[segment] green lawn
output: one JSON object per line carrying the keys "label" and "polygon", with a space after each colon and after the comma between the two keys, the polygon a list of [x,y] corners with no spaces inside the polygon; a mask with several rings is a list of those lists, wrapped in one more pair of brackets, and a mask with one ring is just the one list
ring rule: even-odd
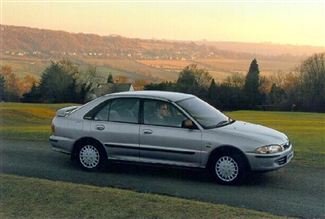
{"label": "green lawn", "polygon": [[47,141],[51,131],[51,121],[57,109],[67,106],[74,105],[72,104],[36,104],[14,103],[0,103],[0,138],[4,139],[21,140],[43,141]]}
{"label": "green lawn", "polygon": [[275,129],[285,133],[293,144],[295,152],[295,161],[300,163],[314,166],[325,167],[325,113],[314,113],[292,112],[275,112],[253,111],[235,111],[226,114],[235,119],[264,125]]}
{"label": "green lawn", "polygon": [[224,205],[207,203],[159,195],[147,194],[113,188],[107,188],[45,180],[32,178],[14,176],[2,174],[0,177],[0,217],[3,218],[195,218],[280,218],[270,214],[242,208],[237,208]]}
{"label": "green lawn", "polygon": [[[282,112],[247,111],[235,111],[226,113],[236,120],[241,120],[265,125],[283,132],[287,134],[294,145],[296,154],[295,161],[301,164],[305,164],[325,168],[325,114],[319,113]],[[34,104],[12,103],[0,103],[0,138],[6,139],[25,140],[47,141],[50,134],[50,124],[56,110],[65,106],[73,104]]]}

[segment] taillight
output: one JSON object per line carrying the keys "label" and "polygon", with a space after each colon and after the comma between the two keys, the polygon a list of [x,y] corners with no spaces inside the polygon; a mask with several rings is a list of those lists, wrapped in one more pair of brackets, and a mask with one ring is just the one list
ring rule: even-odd
{"label": "taillight", "polygon": [[51,128],[53,135],[55,132],[55,127],[52,121]]}

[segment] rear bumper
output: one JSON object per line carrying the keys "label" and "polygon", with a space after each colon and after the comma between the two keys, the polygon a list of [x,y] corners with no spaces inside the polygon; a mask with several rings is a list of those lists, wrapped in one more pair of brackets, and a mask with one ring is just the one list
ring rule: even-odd
{"label": "rear bumper", "polygon": [[280,153],[272,154],[266,154],[246,153],[247,157],[252,171],[270,171],[278,169],[287,165],[292,159],[294,155],[294,153],[292,145],[290,145],[290,147],[286,150]]}
{"label": "rear bumper", "polygon": [[52,150],[64,153],[69,154],[72,152],[74,141],[73,139],[51,135],[49,139],[49,141],[52,147]]}

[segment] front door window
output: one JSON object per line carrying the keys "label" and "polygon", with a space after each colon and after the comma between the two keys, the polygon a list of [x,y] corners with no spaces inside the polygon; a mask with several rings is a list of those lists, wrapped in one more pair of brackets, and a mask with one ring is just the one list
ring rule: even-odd
{"label": "front door window", "polygon": [[156,100],[145,100],[144,103],[144,124],[151,125],[167,126],[172,127],[177,127],[181,128],[182,127],[182,123],[186,118],[176,107],[171,104],[170,103]]}

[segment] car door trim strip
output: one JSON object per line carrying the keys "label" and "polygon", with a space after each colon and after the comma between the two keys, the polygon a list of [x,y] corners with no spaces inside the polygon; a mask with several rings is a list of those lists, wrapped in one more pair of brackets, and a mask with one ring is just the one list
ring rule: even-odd
{"label": "car door trim strip", "polygon": [[128,149],[132,149],[146,151],[150,151],[165,152],[172,153],[189,154],[195,154],[195,152],[193,151],[181,150],[173,150],[157,148],[153,148],[141,147],[131,146],[119,145],[105,144],[106,147],[119,148]]}

